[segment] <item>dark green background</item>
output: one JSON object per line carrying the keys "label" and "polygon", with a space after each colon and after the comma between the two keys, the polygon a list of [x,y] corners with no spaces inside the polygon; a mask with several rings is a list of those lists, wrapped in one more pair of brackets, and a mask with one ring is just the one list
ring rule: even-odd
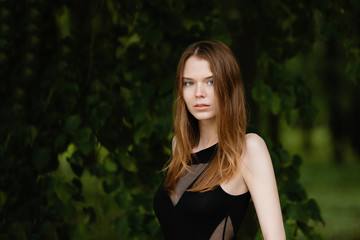
{"label": "dark green background", "polygon": [[[193,1],[155,0],[151,1],[129,0],[20,1],[0,0],[0,122],[0,239],[161,239],[160,229],[152,209],[152,197],[163,176],[161,170],[171,153],[173,84],[178,57],[188,45],[199,40],[210,39],[223,41],[231,47],[239,61],[245,85],[250,117],[249,131],[259,133],[266,141],[271,153],[278,183],[286,231],[288,239],[323,239],[318,229],[323,222],[318,205],[306,192],[299,179],[302,159],[299,155],[292,155],[281,146],[296,141],[300,136],[285,134],[295,128],[306,134],[314,130],[317,117],[326,120],[327,137],[331,139],[328,162],[344,163],[344,148],[349,149],[358,160],[360,152],[358,135],[360,108],[356,107],[360,100],[359,82],[360,70],[359,26],[360,2],[355,0],[340,1]],[[252,207],[240,231],[241,239],[262,239]],[[303,141],[311,145],[310,136]]]}

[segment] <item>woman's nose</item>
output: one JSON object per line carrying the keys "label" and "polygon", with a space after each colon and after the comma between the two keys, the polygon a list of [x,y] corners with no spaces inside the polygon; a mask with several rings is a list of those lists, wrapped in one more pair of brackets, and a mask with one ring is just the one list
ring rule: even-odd
{"label": "woman's nose", "polygon": [[200,84],[196,86],[195,95],[197,97],[205,97],[205,91],[204,86],[201,85],[203,84]]}

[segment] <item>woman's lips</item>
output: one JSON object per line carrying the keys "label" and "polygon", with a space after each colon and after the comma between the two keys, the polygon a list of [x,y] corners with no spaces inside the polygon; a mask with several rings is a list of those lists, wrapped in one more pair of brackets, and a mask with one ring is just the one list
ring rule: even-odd
{"label": "woman's lips", "polygon": [[210,106],[211,105],[203,104],[197,104],[193,107],[195,107],[195,109],[200,111],[208,109]]}

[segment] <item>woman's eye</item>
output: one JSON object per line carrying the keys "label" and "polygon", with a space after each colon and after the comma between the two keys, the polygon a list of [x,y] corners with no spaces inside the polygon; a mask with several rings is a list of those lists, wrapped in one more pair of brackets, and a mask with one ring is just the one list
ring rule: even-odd
{"label": "woman's eye", "polygon": [[208,83],[209,85],[213,85],[213,80],[209,80]]}
{"label": "woman's eye", "polygon": [[191,82],[185,82],[185,85],[188,86],[192,86],[194,84]]}

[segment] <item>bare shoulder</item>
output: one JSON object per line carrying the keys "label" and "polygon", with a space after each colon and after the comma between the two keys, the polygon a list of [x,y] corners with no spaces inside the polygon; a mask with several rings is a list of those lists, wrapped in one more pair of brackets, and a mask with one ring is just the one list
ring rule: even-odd
{"label": "bare shoulder", "polygon": [[264,140],[258,134],[252,133],[248,133],[250,134],[246,134],[246,148],[244,153],[243,162],[248,169],[249,167],[249,170],[261,168],[271,165],[272,165],[271,160],[268,149]]}
{"label": "bare shoulder", "polygon": [[258,134],[254,133],[249,133],[247,134],[246,135],[246,146],[245,153],[248,154],[254,154],[264,152],[262,151],[268,152],[266,144],[264,140]]}
{"label": "bare shoulder", "polygon": [[246,143],[250,148],[263,147],[265,146],[266,147],[265,141],[257,134],[255,133],[249,133],[245,135],[246,141]]}

